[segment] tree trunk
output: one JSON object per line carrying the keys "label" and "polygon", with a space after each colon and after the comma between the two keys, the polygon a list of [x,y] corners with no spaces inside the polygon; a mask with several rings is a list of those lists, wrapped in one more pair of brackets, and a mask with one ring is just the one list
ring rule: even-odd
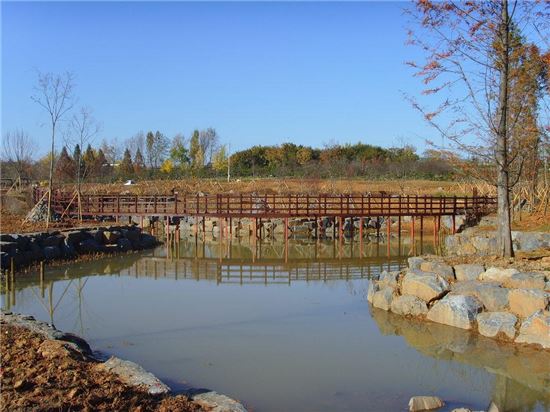
{"label": "tree trunk", "polygon": [[510,46],[509,42],[510,26],[508,11],[508,0],[503,0],[502,4],[501,19],[501,26],[499,35],[502,48],[501,57],[500,82],[499,89],[499,120],[496,143],[497,190],[497,199],[498,203],[497,212],[497,242],[500,255],[504,257],[513,257],[514,253],[512,244],[510,211],[509,186],[508,135],[508,127],[507,123],[509,96],[508,86],[509,80],[509,62]]}
{"label": "tree trunk", "polygon": [[48,199],[48,206],[46,220],[46,227],[48,229],[51,218],[51,208],[53,184],[53,180],[54,158],[54,153],[55,131],[55,123],[52,123],[52,135],[51,142],[50,165],[49,176]]}

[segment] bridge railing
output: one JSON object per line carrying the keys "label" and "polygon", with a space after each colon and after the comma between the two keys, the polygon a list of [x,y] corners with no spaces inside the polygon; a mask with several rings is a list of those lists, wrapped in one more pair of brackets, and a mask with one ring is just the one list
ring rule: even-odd
{"label": "bridge railing", "polygon": [[[274,194],[224,194],[210,195],[178,194],[167,195],[99,194],[81,195],[81,205],[82,215],[144,215],[159,216],[163,215],[176,216],[192,215],[228,217],[296,217],[331,216],[430,216],[457,215],[469,213],[485,213],[492,210],[496,205],[496,198],[484,196],[471,197],[465,196],[434,196],[367,194],[334,195],[326,194],[313,195],[291,194],[284,195]],[[57,192],[52,199],[54,212],[75,215],[78,211],[78,203],[73,194]],[[39,198],[41,193],[36,192],[34,197]]]}

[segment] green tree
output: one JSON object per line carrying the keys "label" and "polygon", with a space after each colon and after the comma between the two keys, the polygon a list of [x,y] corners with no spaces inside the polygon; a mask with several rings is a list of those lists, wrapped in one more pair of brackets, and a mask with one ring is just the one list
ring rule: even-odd
{"label": "green tree", "polygon": [[126,148],[123,155],[123,158],[119,166],[119,174],[124,177],[128,177],[132,176],[134,172],[134,168],[130,152],[128,148]]}
{"label": "green tree", "polygon": [[202,151],[202,147],[200,144],[200,134],[198,130],[195,130],[192,135],[190,142],[189,154],[191,165],[193,169],[198,169],[204,167],[204,154]]}
{"label": "green tree", "polygon": [[140,149],[138,148],[135,155],[133,165],[134,167],[134,171],[138,174],[140,174],[145,168],[145,164],[143,156]]}
{"label": "green tree", "polygon": [[73,159],[69,155],[67,150],[64,145],[57,160],[55,168],[55,174],[64,181],[73,180],[75,175],[75,164]]}
{"label": "green tree", "polygon": [[180,168],[184,168],[189,164],[190,160],[188,153],[189,153],[187,149],[184,144],[183,137],[179,134],[174,137],[170,151],[170,159],[174,161]]}

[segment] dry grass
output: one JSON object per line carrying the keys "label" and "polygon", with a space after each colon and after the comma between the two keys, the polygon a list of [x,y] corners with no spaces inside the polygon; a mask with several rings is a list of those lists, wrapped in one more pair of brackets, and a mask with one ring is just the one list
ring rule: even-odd
{"label": "dry grass", "polygon": [[[229,182],[222,179],[151,180],[138,181],[135,185],[125,187],[123,183],[101,184],[84,184],[83,191],[88,194],[101,193],[160,194],[167,194],[174,190],[180,193],[252,193],[284,194],[291,193],[316,194],[320,193],[335,194],[352,194],[385,192],[394,194],[415,195],[471,195],[476,184],[459,182],[418,180],[373,181],[356,179],[303,179],[291,178],[287,179],[273,178],[264,178],[260,179],[240,179]],[[485,188],[477,191],[481,195],[490,194]],[[64,189],[69,191],[73,189],[71,185],[66,185]]]}

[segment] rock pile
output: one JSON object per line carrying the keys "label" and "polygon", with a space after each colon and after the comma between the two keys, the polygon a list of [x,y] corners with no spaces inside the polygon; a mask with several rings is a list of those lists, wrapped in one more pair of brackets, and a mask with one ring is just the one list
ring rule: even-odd
{"label": "rock pile", "polygon": [[412,316],[463,329],[477,331],[484,336],[516,342],[539,345],[546,349],[550,349],[550,272],[520,272],[516,269],[486,268],[482,265],[466,264],[451,266],[439,258],[409,258],[409,267],[401,271],[390,272],[384,271],[376,278],[371,280],[367,294],[368,301],[375,307],[404,316]]}
{"label": "rock pile", "polygon": [[84,254],[123,252],[146,249],[156,246],[158,242],[154,236],[142,233],[140,228],[133,226],[112,226],[106,227],[89,228],[66,231],[41,232],[26,234],[0,234],[0,262],[3,269],[8,268],[12,258],[16,267],[21,267],[37,261],[61,259],[72,259]]}
{"label": "rock pile", "polygon": [[[34,208],[30,211],[29,212],[26,218],[28,221],[33,222],[41,222],[46,221],[47,217],[48,206],[46,200],[42,200],[40,203],[36,204]],[[52,217],[54,216],[53,211],[51,215]]]}
{"label": "rock pile", "polygon": [[[447,252],[459,256],[479,255],[484,256],[498,254],[496,235],[496,231],[479,230],[476,228],[469,228],[462,232],[454,235],[450,235],[445,238],[445,247]],[[515,251],[530,251],[550,248],[550,233],[544,232],[530,232],[512,231],[513,246]]]}

